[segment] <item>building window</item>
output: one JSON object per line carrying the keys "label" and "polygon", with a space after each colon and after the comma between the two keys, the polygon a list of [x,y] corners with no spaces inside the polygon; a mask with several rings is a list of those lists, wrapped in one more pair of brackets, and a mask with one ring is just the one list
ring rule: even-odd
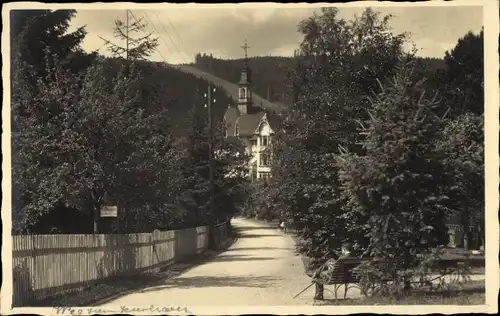
{"label": "building window", "polygon": [[265,182],[268,182],[270,178],[270,173],[261,173],[260,175],[260,179]]}
{"label": "building window", "polygon": [[257,140],[255,139],[251,139],[251,145],[252,147],[256,147],[257,145]]}
{"label": "building window", "polygon": [[269,166],[269,155],[266,153],[260,153],[260,165],[263,166]]}
{"label": "building window", "polygon": [[240,98],[243,99],[246,97],[246,93],[245,88],[240,88]]}
{"label": "building window", "polygon": [[261,145],[263,146],[267,146],[269,143],[269,136],[261,136]]}
{"label": "building window", "polygon": [[254,167],[251,171],[251,175],[250,175],[252,183],[253,182],[257,180],[257,171]]}

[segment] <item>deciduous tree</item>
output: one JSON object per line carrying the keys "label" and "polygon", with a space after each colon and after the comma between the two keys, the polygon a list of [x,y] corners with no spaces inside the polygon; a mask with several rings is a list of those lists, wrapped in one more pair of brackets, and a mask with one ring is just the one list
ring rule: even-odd
{"label": "deciduous tree", "polygon": [[[377,79],[382,80],[394,73],[396,64],[404,52],[405,34],[392,34],[388,24],[390,16],[383,17],[369,8],[357,19],[350,21],[338,18],[338,9],[326,8],[299,24],[299,30],[304,36],[300,51],[297,55],[297,66],[290,83],[291,103],[283,115],[283,130],[279,133],[275,142],[275,163],[270,187],[277,187],[272,197],[274,207],[282,209],[286,217],[292,219],[300,235],[305,241],[303,251],[311,257],[320,258],[339,249],[343,240],[359,241],[361,232],[349,226],[350,219],[346,217],[345,202],[341,192],[337,166],[334,162],[340,146],[361,154],[364,150],[359,144],[364,136],[357,133],[358,123],[367,118],[366,109],[371,105],[366,97],[380,91]],[[365,246],[355,242],[355,249],[360,249]]]}
{"label": "deciduous tree", "polygon": [[19,185],[30,194],[30,202],[23,208],[27,225],[34,223],[38,216],[51,210],[55,204],[60,202],[85,212],[92,213],[97,224],[101,206],[110,198],[124,208],[162,208],[166,202],[170,181],[176,181],[172,177],[172,164],[175,160],[172,155],[170,134],[165,125],[166,114],[162,112],[146,115],[137,103],[141,101],[133,83],[141,79],[140,73],[133,66],[128,77],[123,71],[112,81],[107,80],[101,64],[96,64],[82,75],[76,75],[59,67],[52,70],[56,80],[46,83],[40,80],[36,95],[25,94],[21,99],[28,108],[28,116],[23,119],[16,137],[21,162]]}

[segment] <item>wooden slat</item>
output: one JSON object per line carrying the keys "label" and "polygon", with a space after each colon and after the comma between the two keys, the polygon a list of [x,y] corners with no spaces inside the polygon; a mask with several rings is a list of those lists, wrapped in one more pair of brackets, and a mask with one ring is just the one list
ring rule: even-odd
{"label": "wooden slat", "polygon": [[208,245],[208,226],[199,227],[173,231],[161,231],[154,237],[152,233],[138,234],[106,235],[102,234],[90,235],[27,235],[13,236],[12,240],[13,250],[13,266],[18,272],[14,273],[14,304],[21,306],[28,304],[34,299],[33,294],[38,299],[42,299],[48,295],[54,295],[75,287],[81,287],[97,280],[111,276],[158,268],[171,263],[183,257],[204,251]]}

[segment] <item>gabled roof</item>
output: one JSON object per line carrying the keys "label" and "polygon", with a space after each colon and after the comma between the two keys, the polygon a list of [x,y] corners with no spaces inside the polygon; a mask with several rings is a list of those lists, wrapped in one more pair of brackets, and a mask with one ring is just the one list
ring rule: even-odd
{"label": "gabled roof", "polygon": [[[261,110],[257,112],[245,114],[240,114],[239,110],[235,107],[228,107],[224,116],[225,124],[226,126],[227,136],[251,136],[258,132],[257,130],[265,117],[270,126],[272,130],[276,131],[280,129],[281,123],[281,118],[276,114],[272,112],[268,111]],[[259,110],[256,107],[255,110]]]}
{"label": "gabled roof", "polygon": [[264,111],[264,115],[261,117],[260,121],[256,127],[254,133],[258,133],[258,131],[260,127],[263,122],[267,122],[272,131],[272,132],[276,133],[281,127],[281,117],[278,115],[272,112],[268,111]]}
{"label": "gabled roof", "polygon": [[238,117],[239,118],[235,121],[238,127],[238,135],[241,136],[252,136],[256,130],[262,118],[265,114],[264,110],[259,112],[251,114],[244,114]]}

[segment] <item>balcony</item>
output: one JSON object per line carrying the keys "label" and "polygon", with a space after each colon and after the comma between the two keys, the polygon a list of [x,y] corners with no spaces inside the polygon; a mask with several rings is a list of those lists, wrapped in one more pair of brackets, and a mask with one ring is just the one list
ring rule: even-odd
{"label": "balcony", "polygon": [[259,172],[267,173],[271,171],[271,167],[269,166],[258,166],[257,169],[258,173]]}

